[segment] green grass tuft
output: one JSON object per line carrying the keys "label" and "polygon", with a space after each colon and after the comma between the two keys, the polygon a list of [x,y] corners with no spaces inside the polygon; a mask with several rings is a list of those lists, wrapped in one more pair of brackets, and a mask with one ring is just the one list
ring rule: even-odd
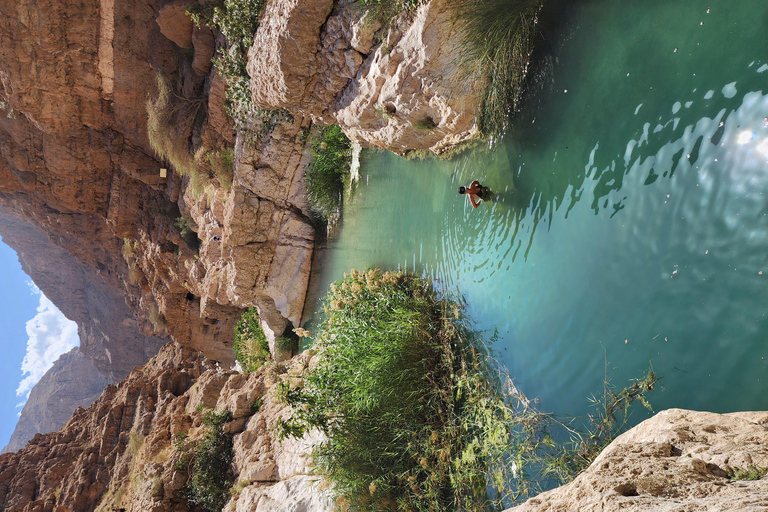
{"label": "green grass tuft", "polygon": [[361,0],[361,6],[368,11],[368,15],[373,19],[378,20],[385,27],[389,26],[392,20],[400,16],[413,14],[422,0]]}
{"label": "green grass tuft", "polygon": [[267,360],[271,359],[268,342],[262,328],[259,323],[259,317],[256,307],[249,307],[242,315],[235,328],[235,341],[233,347],[236,359],[242,368],[246,373],[255,371],[263,365]]}
{"label": "green grass tuft", "polygon": [[305,169],[304,181],[306,185],[308,200],[312,209],[318,216],[327,221],[339,215],[342,205],[342,201],[345,184],[349,179],[352,154],[352,144],[338,125],[320,127],[310,142],[312,157]]}
{"label": "green grass tuft", "polygon": [[437,125],[431,116],[426,116],[413,123],[414,128],[418,130],[425,131],[430,131],[434,130],[437,126]]}
{"label": "green grass tuft", "polygon": [[197,169],[193,158],[191,154],[189,142],[194,122],[203,104],[202,99],[189,99],[176,95],[171,89],[167,80],[157,73],[157,84],[158,94],[157,99],[146,101],[147,121],[147,131],[151,147],[159,157],[167,161],[180,176],[193,176],[197,174]]}
{"label": "green grass tuft", "polygon": [[458,0],[453,5],[458,21],[463,27],[463,34],[459,44],[465,59],[464,64],[468,73],[479,86],[481,97],[476,116],[480,131],[487,136],[493,137],[502,134],[507,127],[510,114],[517,110],[533,47],[537,16],[543,0]]}
{"label": "green grass tuft", "polygon": [[768,472],[768,468],[764,467],[750,466],[746,468],[736,468],[732,469],[727,472],[729,479],[734,480],[753,481],[762,479]]}

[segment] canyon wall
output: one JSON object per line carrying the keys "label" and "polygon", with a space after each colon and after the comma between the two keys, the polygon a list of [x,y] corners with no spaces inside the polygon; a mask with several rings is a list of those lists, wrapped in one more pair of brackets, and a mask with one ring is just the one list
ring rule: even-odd
{"label": "canyon wall", "polygon": [[333,510],[327,491],[319,487],[309,467],[308,451],[317,436],[279,442],[275,433],[276,422],[288,413],[276,396],[277,383],[289,380],[311,363],[312,354],[303,354],[286,363],[274,363],[248,375],[224,370],[197,351],[169,343],[146,366],[136,368],[121,384],[108,386],[97,401],[87,409],[79,408],[64,428],[55,433],[35,436],[27,446],[17,452],[0,455],[0,509],[5,511],[44,510],[110,511],[120,509],[133,512],[194,510],[184,497],[184,489],[191,477],[191,467],[187,462],[206,432],[202,418],[207,411],[231,411],[232,419],[224,425],[224,432],[233,438],[235,481],[238,489],[224,510]]}
{"label": "canyon wall", "polygon": [[[83,2],[15,0],[0,5],[0,207],[5,219],[16,218],[44,234],[25,246],[25,254],[67,253],[105,296],[107,286],[115,291],[104,303],[121,310],[124,325],[86,320],[108,314],[93,301],[76,313],[66,306],[65,294],[51,291],[57,287],[53,259],[27,257],[27,267],[36,283],[80,328],[81,335],[96,331],[82,346],[100,370],[118,378],[156,349],[158,338],[171,338],[227,363],[232,362],[232,328],[242,308],[257,305],[270,339],[291,324],[298,326],[306,315],[303,309],[316,236],[303,185],[307,131],[313,124],[339,122],[348,134],[362,143],[404,153],[414,149],[438,152],[478,134],[473,119],[475,99],[457,65],[456,30],[445,0],[433,0],[385,30],[353,2],[270,0],[248,57],[252,93],[257,107],[290,109],[292,118],[263,133],[237,133],[225,113],[224,82],[210,62],[216,48],[225,43],[222,35],[207,28],[196,28],[183,12],[188,2],[157,0],[87,0]],[[157,76],[169,83],[173,96],[201,104],[206,116],[182,141],[192,153],[198,145],[235,149],[231,185],[207,170],[202,187],[171,171],[163,178],[161,170],[171,167],[152,151],[147,129],[147,101],[158,97]],[[137,328],[146,339],[134,357],[114,357],[120,328]],[[1,228],[11,241],[19,234],[21,223]],[[429,117],[430,129],[416,128]],[[123,296],[128,309],[117,306]]]}
{"label": "canyon wall", "polygon": [[28,399],[21,412],[18,422],[7,446],[3,448],[2,453],[17,451],[25,446],[28,441],[33,438],[35,434],[55,432],[64,426],[77,408],[90,406],[101,394],[106,385],[111,384],[112,380],[101,373],[95,368],[91,360],[84,356],[78,346],[59,358],[31,391]]}

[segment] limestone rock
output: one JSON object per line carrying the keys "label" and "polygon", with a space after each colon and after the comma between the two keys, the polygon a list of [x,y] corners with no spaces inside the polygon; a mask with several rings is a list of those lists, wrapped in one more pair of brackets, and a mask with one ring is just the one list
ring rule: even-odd
{"label": "limestone rock", "polygon": [[2,453],[20,450],[35,434],[54,432],[63,427],[78,407],[87,407],[100,396],[105,386],[113,381],[99,372],[77,347],[59,357],[31,391],[28,399],[21,412],[19,420],[7,446],[3,449]]}
{"label": "limestone rock", "polygon": [[768,478],[750,481],[728,479],[728,472],[753,467],[768,468],[768,412],[754,412],[722,414],[675,409],[663,411],[616,438],[596,459],[590,467],[569,484],[541,494],[510,510],[515,512],[544,511],[669,511],[675,510],[698,511],[746,510],[752,511],[768,510]]}
{"label": "limestone rock", "polygon": [[263,108],[288,108],[291,112],[306,115],[320,123],[338,123],[352,140],[402,153],[417,149],[439,153],[478,134],[474,113],[478,98],[460,65],[460,52],[455,43],[460,35],[446,0],[433,0],[420,6],[413,20],[401,19],[383,34],[383,42],[374,49],[374,34],[381,26],[365,18],[364,12],[355,4],[343,3],[331,12],[329,0],[313,0],[299,4],[294,0],[273,0],[268,6],[249,53],[248,71],[251,77],[251,91],[255,104]]}
{"label": "limestone rock", "polygon": [[[22,450],[0,456],[0,508],[7,511],[36,510],[110,510],[122,508],[131,512],[192,510],[182,495],[182,489],[190,477],[182,459],[189,456],[192,443],[203,436],[202,419],[205,410],[230,410],[234,417],[224,428],[234,436],[235,468],[242,491],[230,501],[225,510],[321,511],[332,510],[326,492],[319,489],[308,465],[308,447],[311,439],[291,442],[292,448],[280,447],[275,434],[276,422],[287,413],[275,396],[274,385],[309,364],[309,355],[299,356],[290,362],[268,366],[248,375],[223,370],[194,350],[169,343],[148,364],[133,371],[123,383],[108,386],[97,401],[87,409],[78,409],[64,428],[52,434],[38,435]],[[186,441],[179,441],[178,433],[186,435]],[[258,400],[262,401],[259,409],[252,407]]]}
{"label": "limestone rock", "polygon": [[193,44],[192,38],[193,30],[193,23],[190,18],[186,13],[188,2],[184,1],[179,2],[178,1],[166,5],[162,7],[156,19],[158,25],[162,34],[181,48],[192,48]]}

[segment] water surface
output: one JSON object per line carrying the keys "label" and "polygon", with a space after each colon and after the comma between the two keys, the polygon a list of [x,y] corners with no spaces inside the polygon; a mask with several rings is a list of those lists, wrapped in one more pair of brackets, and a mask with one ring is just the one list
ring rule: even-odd
{"label": "water surface", "polygon": [[[663,378],[652,402],[657,409],[680,407],[720,412],[768,408],[768,316],[768,32],[768,2],[602,2],[578,2],[560,11],[564,23],[550,56],[551,68],[535,80],[541,85],[495,151],[477,151],[452,161],[409,161],[390,154],[376,154],[367,161],[357,193],[346,209],[344,223],[327,256],[321,280],[325,285],[351,268],[396,267],[423,272],[465,298],[478,327],[500,335],[495,348],[523,392],[541,398],[542,408],[566,415],[588,412],[587,396],[600,391],[605,373],[618,385],[641,375],[650,363]],[[476,210],[455,190],[477,178],[497,195]]]}

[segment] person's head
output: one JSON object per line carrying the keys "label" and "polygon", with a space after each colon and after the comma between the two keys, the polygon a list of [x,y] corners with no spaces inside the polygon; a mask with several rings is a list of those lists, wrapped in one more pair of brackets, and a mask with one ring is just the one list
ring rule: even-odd
{"label": "person's head", "polygon": [[466,188],[464,186],[460,186],[458,190],[459,194],[465,194],[466,192]]}

